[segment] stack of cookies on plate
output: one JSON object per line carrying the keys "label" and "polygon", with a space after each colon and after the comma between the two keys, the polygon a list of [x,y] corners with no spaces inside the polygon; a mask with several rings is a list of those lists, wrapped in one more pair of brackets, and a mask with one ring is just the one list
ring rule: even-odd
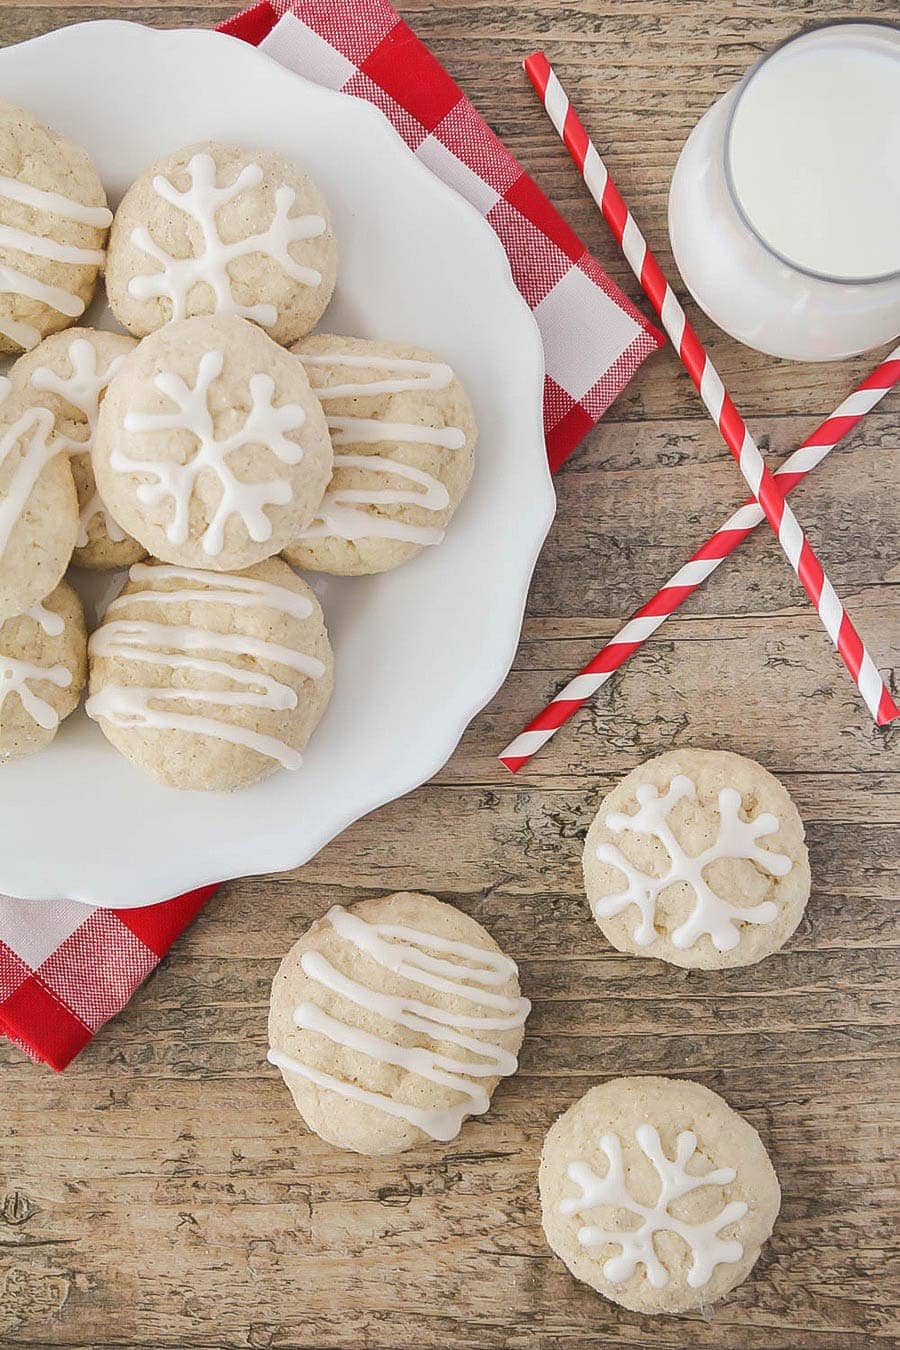
{"label": "stack of cookies on plate", "polygon": [[[15,106],[0,103],[0,351],[14,357],[0,400],[0,764],[48,745],[90,681],[87,711],[117,750],[166,786],[223,790],[247,786],[279,766],[294,769],[332,694],[333,660],[321,606],[294,568],[356,576],[387,571],[439,541],[472,476],[476,429],[470,401],[450,366],[419,346],[319,334],[311,337],[336,287],[337,251],[326,202],[306,174],[274,152],[210,143],[188,147],[153,165],[129,188],[113,218],[99,176],[87,153]],[[81,601],[64,577],[70,565],[93,570],[131,569],[89,641]],[[126,333],[71,326],[86,312],[104,268],[109,307]]]}

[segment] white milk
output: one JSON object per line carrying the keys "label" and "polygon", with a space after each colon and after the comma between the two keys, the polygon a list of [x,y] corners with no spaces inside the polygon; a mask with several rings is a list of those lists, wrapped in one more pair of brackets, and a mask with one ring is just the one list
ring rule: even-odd
{"label": "white milk", "polygon": [[836,42],[788,45],[781,54],[762,65],[737,102],[732,119],[727,158],[736,198],[752,226],[777,253],[800,267],[826,276],[853,279],[879,277],[900,271],[900,43],[894,49],[865,35]]}
{"label": "white milk", "polygon": [[689,288],[710,317],[739,340],[776,355],[807,360],[830,359],[865,350],[895,337],[900,329],[900,29],[886,24],[849,23],[811,31],[775,50],[707,113],[689,137],[673,176],[669,205],[669,229],[676,261]]}

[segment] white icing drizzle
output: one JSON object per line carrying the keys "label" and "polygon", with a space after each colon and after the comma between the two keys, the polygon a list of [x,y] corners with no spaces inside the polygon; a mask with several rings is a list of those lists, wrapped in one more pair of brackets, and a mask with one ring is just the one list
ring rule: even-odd
{"label": "white icing drizzle", "polygon": [[764,924],[775,920],[780,910],[772,900],[743,907],[715,893],[703,875],[705,868],[718,859],[750,859],[774,877],[787,876],[793,865],[789,857],[759,848],[757,840],[778,830],[780,821],[774,814],[764,812],[748,823],[740,818],[741,794],[732,788],[721,789],[718,798],[719,821],[717,837],[712,845],[694,857],[687,856],[668,823],[670,813],[680,800],[696,797],[696,784],[684,774],[676,776],[663,796],[652,783],[639,785],[636,791],[639,808],[632,816],[613,811],[604,822],[614,833],[631,832],[651,835],[664,845],[670,860],[669,870],[659,878],[638,870],[615,845],[603,843],[596,849],[596,857],[624,872],[628,885],[623,892],[591,902],[594,915],[604,918],[619,914],[633,904],[639,909],[641,918],[632,936],[639,946],[648,946],[657,935],[654,926],[658,897],[670,886],[683,881],[693,889],[697,902],[688,919],[671,933],[670,940],[678,949],[688,949],[706,934],[719,951],[732,950],[740,941],[739,923]]}
{"label": "white icing drizzle", "polygon": [[744,1249],[738,1240],[722,1240],[720,1230],[747,1214],[748,1205],[741,1201],[727,1202],[716,1216],[704,1222],[681,1221],[669,1214],[670,1205],[679,1198],[704,1187],[728,1185],[736,1179],[735,1169],[725,1166],[700,1176],[687,1174],[686,1167],[697,1152],[697,1138],[690,1130],[677,1134],[675,1161],[665,1155],[657,1129],[644,1123],[635,1129],[635,1138],[642,1152],[650,1160],[659,1180],[659,1193],[653,1206],[642,1205],[630,1195],[619,1135],[605,1134],[598,1141],[609,1165],[603,1178],[597,1175],[589,1165],[581,1161],[570,1162],[566,1173],[582,1194],[560,1202],[562,1215],[579,1215],[598,1207],[623,1211],[642,1221],[634,1228],[609,1230],[593,1225],[580,1227],[577,1240],[585,1249],[610,1244],[620,1247],[620,1253],[604,1261],[603,1275],[616,1285],[631,1277],[640,1265],[653,1289],[667,1286],[670,1275],[657,1256],[653,1240],[655,1232],[673,1232],[689,1246],[692,1258],[686,1281],[691,1288],[704,1288],[718,1264],[739,1261]]}
{"label": "white icing drizzle", "polygon": [[28,408],[0,437],[0,470],[22,441],[27,437],[27,442],[8,486],[0,492],[0,558],[4,554],[11,534],[40,475],[50,459],[63,448],[60,440],[51,438],[54,421],[52,414],[45,408]]}
{"label": "white icing drizzle", "polygon": [[201,539],[207,556],[218,556],[223,549],[226,524],[232,515],[239,516],[252,540],[259,542],[269,539],[273,528],[264,508],[290,502],[294,492],[286,477],[251,483],[237,478],[227,464],[228,455],[247,446],[264,446],[284,464],[295,465],[303,459],[303,448],[284,434],[301,428],[307,419],[301,406],[293,404],[273,406],[274,382],[270,374],[256,373],[249,380],[251,407],[241,428],[220,439],[216,434],[208,399],[209,387],[224,369],[224,353],[210,350],[201,356],[195,384],[189,387],[181,377],[171,372],[158,373],[154,380],[155,387],[176,405],[172,413],[126,413],[123,424],[127,432],[188,431],[197,439],[197,450],[184,462],[133,458],[116,446],[110,454],[110,467],[117,472],[154,476],[156,483],[140,483],[136,495],[143,504],[152,505],[171,497],[174,513],[165,533],[170,542],[181,545],[188,539],[190,503],[198,476],[206,470],[216,474],[221,488],[221,499]]}
{"label": "white icing drizzle", "polygon": [[402,358],[382,355],[354,353],[323,353],[309,354],[297,353],[305,367],[343,366],[349,368],[380,370],[400,373],[400,378],[387,378],[371,381],[331,385],[313,388],[319,400],[388,394],[419,390],[437,390],[449,387],[454,378],[453,369],[445,363]]}
{"label": "white icing drizzle", "polygon": [[202,251],[197,257],[175,258],[158,245],[143,225],[132,230],[131,241],[160,265],[158,272],[133,276],[128,285],[129,293],[138,300],[160,297],[170,300],[173,321],[186,317],[189,292],[197,283],[206,283],[214,292],[216,313],[239,315],[269,328],[277,321],[278,309],[272,304],[241,305],[234,298],[228,266],[234,259],[260,253],[278,263],[291,279],[313,288],[323,281],[319,270],[299,264],[290,252],[291,244],[320,236],[327,228],[325,219],[317,213],[291,217],[290,212],[296,200],[296,190],[283,183],[275,190],[275,212],[268,229],[225,244],[217,228],[217,211],[247,191],[257,188],[265,175],[258,164],[245,165],[230,186],[216,186],[217,168],[212,156],[203,153],[193,156],[186,167],[191,186],[181,192],[163,175],[154,176],[153,189],[163,200],[192,218],[202,235]]}
{"label": "white icing drizzle", "polygon": [[[59,717],[54,708],[29,687],[32,682],[46,681],[60,688],[70,687],[73,675],[61,662],[46,668],[11,657],[0,651],[0,711],[8,695],[14,693],[18,694],[24,710],[38,726],[50,731],[58,725]],[[63,634],[65,626],[63,618],[39,603],[26,610],[26,616],[36,622],[48,636],[57,637]]]}
{"label": "white icing drizzle", "polygon": [[433,527],[417,526],[364,510],[360,506],[413,504],[428,511],[442,511],[449,505],[450,499],[447,489],[438,479],[424,471],[391,459],[373,455],[354,455],[334,454],[334,468],[349,467],[394,476],[420,485],[425,491],[412,491],[400,489],[349,489],[331,488],[326,491],[317,516],[298,536],[301,541],[335,536],[350,541],[366,537],[381,537],[429,545],[437,544],[444,538],[444,531]]}
{"label": "white icing drizzle", "polygon": [[0,175],[0,197],[18,202],[38,211],[59,215],[66,219],[98,228],[108,228],[112,222],[112,212],[106,207],[97,207],[84,204],[57,192],[40,189],[16,179]]}
{"label": "white icing drizzle", "polygon": [[503,954],[442,938],[403,925],[371,924],[336,905],[324,916],[339,935],[372,961],[401,978],[489,1010],[488,1014],[463,1014],[401,994],[382,994],[341,973],[319,952],[305,952],[300,964],[308,979],[395,1026],[426,1035],[438,1044],[452,1044],[479,1058],[461,1060],[424,1047],[411,1046],[362,1030],[329,1014],[308,1000],[294,1008],[294,1025],[381,1063],[391,1064],[461,1094],[464,1100],[448,1107],[431,1109],[414,1107],[319,1070],[273,1047],[268,1061],[337,1094],[407,1121],[434,1139],[448,1142],[457,1135],[466,1116],[486,1112],[491,1097],[477,1079],[501,1077],[516,1072],[517,1058],[501,1046],[465,1031],[502,1031],[523,1025],[531,1008],[527,998],[511,998],[493,991],[516,973],[516,964]]}
{"label": "white icing drizzle", "polygon": [[[328,489],[314,521],[298,536],[302,540],[337,537],[348,541],[376,537],[428,545],[439,544],[445,535],[442,529],[411,524],[359,507],[413,505],[430,512],[442,512],[450,505],[450,497],[444,483],[425,471],[382,456],[334,454],[334,468],[355,468],[383,475],[397,477],[419,485],[423,491],[392,488],[376,489]],[[321,401],[344,397],[446,388],[454,377],[451,368],[443,363],[406,360],[392,357],[355,354],[334,354],[326,356],[300,356],[306,365],[346,365],[392,372],[424,372],[409,379],[385,380],[316,387],[314,391]],[[351,416],[327,416],[334,447],[385,442],[432,445],[452,451],[465,447],[465,433],[458,427],[436,427]]]}
{"label": "white icing drizzle", "polygon": [[[72,374],[64,379],[47,367],[37,367],[31,374],[31,383],[37,390],[54,393],[79,410],[86,419],[88,434],[84,440],[61,437],[68,454],[89,455],[93,446],[101,396],[125,360],[125,353],[113,358],[105,370],[98,369],[98,353],[93,344],[85,338],[73,338],[67,352]],[[89,524],[97,517],[101,517],[104,533],[112,542],[122,542],[128,537],[111,516],[95,490],[81,511],[76,546],[82,549],[89,544]]]}
{"label": "white icing drizzle", "polygon": [[[88,716],[128,728],[150,727],[208,736],[247,747],[291,769],[301,767],[301,755],[282,740],[217,718],[182,713],[153,705],[185,702],[224,708],[289,710],[298,706],[295,689],[262,671],[248,670],[228,660],[210,659],[205,653],[277,663],[318,681],[327,669],[319,659],[305,653],[243,633],[224,634],[189,625],[165,624],[130,619],[105,621],[89,641],[91,657],[110,657],[175,671],[187,671],[231,682],[237,689],[105,685],[85,704]],[[308,598],[266,581],[233,574],[211,575],[196,569],[136,564],[130,571],[131,581],[150,579],[196,582],[201,589],[145,590],[121,596],[108,607],[107,616],[131,604],[199,603],[266,606],[296,618],[308,618],[315,608]]]}
{"label": "white icing drizzle", "polygon": [[[0,176],[0,197],[23,204],[34,210],[54,214],[75,222],[106,229],[112,221],[112,213],[105,207],[91,207],[58,193],[38,189],[16,179]],[[25,254],[65,264],[101,266],[105,256],[103,251],[58,242],[46,236],[35,234],[0,224],[0,246]],[[79,296],[61,287],[43,282],[6,264],[0,264],[0,293],[18,295],[41,303],[70,318],[80,317],[86,306]],[[0,333],[28,351],[41,341],[41,332],[32,325],[6,317],[0,317]]]}
{"label": "white icing drizzle", "polygon": [[63,617],[48,609],[41,603],[37,603],[26,611],[27,616],[39,624],[46,635],[55,637],[63,635],[65,627]]}

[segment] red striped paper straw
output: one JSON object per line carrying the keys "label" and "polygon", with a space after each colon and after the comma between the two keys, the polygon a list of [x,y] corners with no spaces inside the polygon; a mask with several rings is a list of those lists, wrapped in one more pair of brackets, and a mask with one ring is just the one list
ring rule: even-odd
{"label": "red striped paper straw", "polygon": [[527,57],[524,68],[635,274],[681,358],[683,364],[779,542],[877,724],[885,725],[900,714],[897,706],[776,481],[659,266],[542,51]]}
{"label": "red striped paper straw", "polygon": [[[581,670],[504,750],[498,758],[515,774],[585,702],[589,700],[611,677],[745,539],[765,518],[756,498],[749,498],[692,556],[690,560],[644,605],[638,609],[613,638]],[[793,490],[900,380],[900,349],[899,345],[775,471],[780,486],[785,494]]]}

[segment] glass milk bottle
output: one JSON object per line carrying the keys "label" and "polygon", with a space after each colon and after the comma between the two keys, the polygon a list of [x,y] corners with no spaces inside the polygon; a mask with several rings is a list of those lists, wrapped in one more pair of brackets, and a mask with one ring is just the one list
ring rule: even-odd
{"label": "glass milk bottle", "polygon": [[772,355],[806,361],[836,359],[865,351],[895,337],[900,331],[900,25],[851,21],[814,29],[785,42],[750,69],[739,84],[709,109],[688,138],[675,169],[669,196],[669,233],[678,269],[697,302],[720,327],[745,344]]}

